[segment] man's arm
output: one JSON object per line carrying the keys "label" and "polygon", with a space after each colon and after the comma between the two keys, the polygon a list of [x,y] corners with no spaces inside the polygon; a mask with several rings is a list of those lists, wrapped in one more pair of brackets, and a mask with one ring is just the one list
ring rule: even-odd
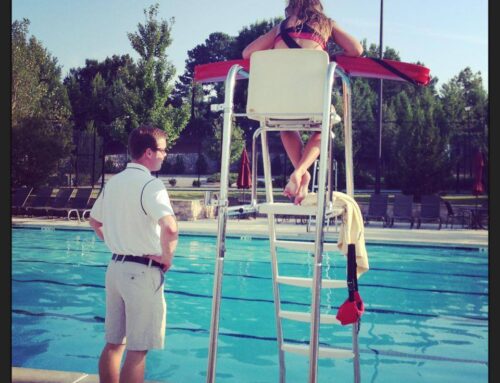
{"label": "man's arm", "polygon": [[160,236],[160,242],[162,251],[161,262],[165,265],[164,270],[165,272],[171,267],[175,249],[176,249],[178,241],[178,228],[175,216],[171,215],[167,215],[159,219],[158,223],[161,229]]}
{"label": "man's arm", "polygon": [[92,227],[96,235],[102,240],[104,240],[104,236],[102,228],[103,224],[95,219],[91,216],[90,215],[89,222],[90,226]]}

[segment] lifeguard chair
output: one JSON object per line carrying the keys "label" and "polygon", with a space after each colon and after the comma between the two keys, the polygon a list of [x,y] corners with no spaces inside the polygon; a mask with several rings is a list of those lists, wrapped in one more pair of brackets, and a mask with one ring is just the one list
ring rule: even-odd
{"label": "lifeguard chair", "polygon": [[[218,223],[207,375],[207,383],[215,382],[223,268],[226,251],[225,241],[228,216],[250,213],[267,214],[268,220],[279,363],[280,369],[279,382],[286,383],[285,353],[298,353],[309,357],[309,383],[317,382],[318,358],[351,358],[353,362],[353,382],[361,382],[358,342],[359,319],[352,322],[352,346],[350,350],[318,346],[320,324],[340,324],[335,316],[320,313],[321,289],[347,289],[352,293],[352,274],[359,273],[359,268],[348,254],[346,280],[322,280],[323,251],[339,251],[337,244],[324,243],[324,222],[333,217],[341,217],[344,228],[349,226],[354,213],[360,218],[359,208],[355,211],[353,176],[351,108],[351,91],[350,76],[357,76],[409,81],[415,84],[426,85],[429,81],[429,70],[422,66],[385,60],[339,56],[332,62],[325,51],[302,49],[278,49],[254,52],[249,60],[237,60],[201,65],[195,68],[195,82],[225,81],[225,101],[220,110],[224,112]],[[274,202],[268,141],[268,133],[285,130],[321,132],[320,155],[318,173],[317,199],[311,204],[298,206],[291,203]],[[228,207],[228,182],[230,154],[230,140],[234,117],[245,117],[259,121],[260,126],[253,135],[252,158],[252,191],[250,204]],[[334,148],[334,135],[332,129],[332,119],[335,112],[331,106],[334,75],[341,79],[345,154],[345,175],[346,193],[333,192],[331,176],[332,156]],[[315,216],[315,242],[304,242],[276,239],[275,215]],[[277,254],[277,248],[301,250],[314,256],[313,278],[303,278],[279,274]],[[312,290],[310,312],[298,312],[282,310],[279,285],[292,285]],[[290,344],[284,341],[282,319],[310,322],[309,345]],[[249,78],[246,113],[235,113],[233,109],[234,88],[236,79]],[[266,197],[265,201],[257,201],[257,140],[259,136],[261,141]],[[340,233],[343,237],[343,245],[352,247],[351,231],[340,228]],[[366,261],[363,272],[369,269]]]}
{"label": "lifeguard chair", "polygon": [[[267,215],[268,219],[276,324],[280,371],[280,382],[285,382],[286,377],[285,356],[287,352],[309,355],[309,382],[316,382],[318,358],[354,358],[354,382],[360,382],[358,342],[358,323],[352,326],[352,350],[320,347],[318,340],[320,323],[338,324],[338,320],[332,315],[320,314],[321,288],[347,288],[346,280],[322,280],[322,260],[324,249],[324,218],[343,214],[343,209],[332,204],[330,160],[333,147],[332,117],[336,114],[331,105],[335,72],[342,80],[344,93],[344,114],[347,194],[353,196],[353,188],[350,103],[350,80],[335,63],[330,61],[327,53],[319,50],[283,50],[256,51],[251,57],[246,113],[233,113],[234,86],[237,76],[248,76],[241,66],[236,64],[230,69],[226,79],[221,170],[221,185],[219,205],[216,270],[214,276],[214,282],[207,382],[215,382],[216,357],[225,242],[226,222],[229,215],[256,212]],[[321,144],[318,175],[317,203],[307,206],[298,206],[291,203],[274,203],[268,144],[268,133],[285,130],[321,132]],[[243,116],[259,121],[260,126],[253,135],[252,160],[253,176],[251,204],[228,208],[227,197],[230,140],[233,118]],[[276,239],[275,214],[284,215],[301,215],[305,217],[312,215],[316,217],[316,233],[314,242],[302,242],[280,240]],[[280,275],[278,268],[277,248],[301,249],[314,254],[314,278],[304,278]],[[312,289],[311,312],[295,312],[282,310],[279,287],[282,283]],[[310,345],[298,345],[285,342],[281,323],[283,319],[305,322],[310,322]],[[266,201],[257,201],[256,184],[256,140],[260,136],[261,142],[266,194]],[[334,250],[333,245],[327,250]]]}

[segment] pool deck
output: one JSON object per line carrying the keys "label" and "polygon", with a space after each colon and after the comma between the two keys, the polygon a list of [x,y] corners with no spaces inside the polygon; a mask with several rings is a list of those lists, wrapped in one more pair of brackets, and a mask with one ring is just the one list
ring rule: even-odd
{"label": "pool deck", "polygon": [[[437,230],[437,224],[423,224],[422,229],[409,229],[409,223],[396,223],[393,228],[383,228],[379,221],[365,226],[365,240],[367,244],[392,244],[422,246],[435,246],[475,248],[484,250],[488,249],[488,230],[452,229],[444,228]],[[79,372],[72,372],[12,367],[12,383],[95,383],[99,381],[98,376]],[[255,219],[229,219],[227,227],[227,236],[261,238],[268,238],[267,218],[257,218]],[[12,217],[12,227],[23,227],[91,230],[87,222],[79,222],[75,220],[58,219]],[[217,218],[193,221],[178,221],[180,234],[207,235],[217,235]],[[314,231],[307,232],[305,224],[296,224],[292,221],[276,224],[277,237],[283,239],[314,240]],[[338,239],[338,227],[332,226],[325,231],[325,241],[334,242]]]}
{"label": "pool deck", "polygon": [[[365,240],[367,244],[388,244],[411,245],[442,246],[477,248],[487,249],[488,245],[488,230],[473,230],[458,228],[443,228],[437,231],[437,224],[422,224],[422,229],[409,229],[409,223],[395,223],[394,228],[383,228],[381,222],[373,222],[365,226]],[[268,227],[266,218],[258,218],[254,219],[229,219],[226,232],[228,236],[263,238],[268,238]],[[87,222],[79,222],[75,220],[58,219],[12,217],[12,227],[53,227],[57,229],[74,229],[91,230]],[[178,221],[180,234],[210,235],[217,236],[217,219],[205,219],[194,221]],[[305,224],[296,224],[294,220],[290,222],[276,224],[277,238],[296,240],[314,240],[314,231],[307,232]],[[325,241],[334,242],[338,239],[338,227],[331,226],[325,230]]]}

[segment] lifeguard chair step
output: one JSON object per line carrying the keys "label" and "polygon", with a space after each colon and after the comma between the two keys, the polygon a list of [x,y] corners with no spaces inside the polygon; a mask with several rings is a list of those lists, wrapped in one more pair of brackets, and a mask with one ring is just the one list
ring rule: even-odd
{"label": "lifeguard chair step", "polygon": [[[305,312],[299,312],[280,310],[279,315],[282,318],[297,321],[311,323],[311,313]],[[320,314],[320,324],[340,324],[341,322],[337,320],[335,315],[325,314]]]}
{"label": "lifeguard chair step", "polygon": [[[280,248],[292,250],[314,252],[315,243],[313,242],[298,241],[282,240],[276,240],[275,245]],[[323,250],[326,252],[340,251],[336,243],[323,243]]]}
{"label": "lifeguard chair step", "polygon": [[[313,283],[313,278],[293,277],[278,276],[276,279],[278,283],[300,287],[311,288]],[[322,282],[322,288],[347,288],[347,284],[346,280],[337,280],[324,279]]]}
{"label": "lifeguard chair step", "polygon": [[[350,350],[339,349],[327,347],[319,347],[318,354],[318,358],[330,358],[334,359],[345,358],[354,358],[354,353]],[[309,356],[309,345],[298,345],[284,342],[281,349],[286,352],[289,352]]]}

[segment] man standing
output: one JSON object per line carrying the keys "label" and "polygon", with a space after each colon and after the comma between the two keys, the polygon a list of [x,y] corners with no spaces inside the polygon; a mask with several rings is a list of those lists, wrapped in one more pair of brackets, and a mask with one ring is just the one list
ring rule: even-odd
{"label": "man standing", "polygon": [[[177,225],[168,194],[162,181],[151,175],[151,171],[158,171],[166,157],[166,135],[164,131],[148,125],[144,125],[130,132],[128,144],[131,161],[124,170],[110,179],[95,202],[90,214],[90,224],[99,238],[103,240],[113,254],[106,271],[106,314],[105,319],[106,343],[99,360],[99,375],[101,383],[135,383],[144,381],[146,354],[149,349],[163,349],[166,323],[166,305],[163,286],[164,274],[171,266],[178,239]],[[120,365],[125,348],[127,351],[125,360],[120,373]]]}

